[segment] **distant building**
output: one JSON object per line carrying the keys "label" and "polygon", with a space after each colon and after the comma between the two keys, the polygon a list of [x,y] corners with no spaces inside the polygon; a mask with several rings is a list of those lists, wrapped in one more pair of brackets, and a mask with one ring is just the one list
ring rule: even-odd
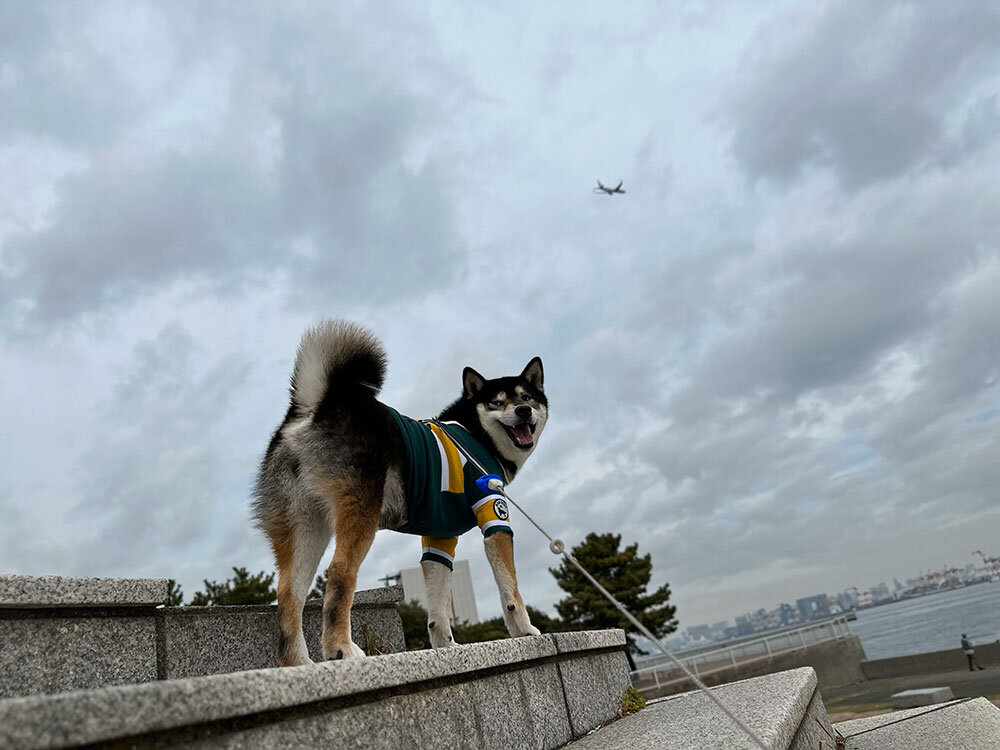
{"label": "distant building", "polygon": [[876,586],[872,587],[871,591],[873,600],[877,603],[890,600],[894,598],[892,592],[890,592],[889,587],[884,582],[879,584]]}
{"label": "distant building", "polygon": [[842,611],[856,610],[859,606],[859,592],[855,587],[844,591],[836,596],[836,602]]}
{"label": "distant building", "polygon": [[800,615],[798,609],[787,603],[782,603],[778,605],[780,625],[783,627],[800,623]]}
{"label": "distant building", "polygon": [[826,594],[820,594],[812,596],[801,598],[795,601],[803,622],[807,622],[810,620],[825,617],[829,615],[829,600]]}
{"label": "distant building", "polygon": [[728,620],[712,623],[711,628],[712,636],[717,640],[724,638],[726,632],[730,627]]}
{"label": "distant building", "polygon": [[781,610],[779,606],[778,608],[768,611],[766,623],[767,629],[775,629],[780,628],[783,624],[781,617]]}
{"label": "distant building", "polygon": [[700,625],[690,626],[685,629],[690,638],[696,640],[702,639],[711,640],[711,627],[706,624]]}
{"label": "distant building", "polygon": [[[454,564],[452,582],[453,621],[457,623],[468,622],[473,624],[480,623],[468,560],[457,560]],[[417,600],[426,610],[427,602],[422,569],[417,567],[400,570],[400,577],[404,590],[404,601]]]}
{"label": "distant building", "polygon": [[768,629],[768,614],[766,610],[761,608],[752,613],[750,616],[750,622],[754,633],[755,632],[760,632]]}
{"label": "distant building", "polygon": [[751,623],[751,617],[748,613],[747,615],[739,616],[735,618],[737,634],[739,636],[745,636],[753,633],[753,627]]}

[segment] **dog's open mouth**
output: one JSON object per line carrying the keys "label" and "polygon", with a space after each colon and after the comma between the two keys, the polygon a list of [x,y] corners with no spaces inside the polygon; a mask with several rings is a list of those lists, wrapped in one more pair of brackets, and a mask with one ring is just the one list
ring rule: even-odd
{"label": "dog's open mouth", "polygon": [[504,426],[505,430],[512,441],[517,447],[526,450],[533,447],[533,435],[535,428],[534,424],[522,423],[512,427]]}

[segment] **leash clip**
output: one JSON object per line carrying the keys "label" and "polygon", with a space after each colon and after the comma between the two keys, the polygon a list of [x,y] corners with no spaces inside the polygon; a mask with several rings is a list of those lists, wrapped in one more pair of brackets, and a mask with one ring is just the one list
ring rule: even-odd
{"label": "leash clip", "polygon": [[481,491],[486,492],[492,491],[495,492],[502,492],[504,488],[504,483],[502,478],[494,474],[484,474],[475,480],[476,485]]}

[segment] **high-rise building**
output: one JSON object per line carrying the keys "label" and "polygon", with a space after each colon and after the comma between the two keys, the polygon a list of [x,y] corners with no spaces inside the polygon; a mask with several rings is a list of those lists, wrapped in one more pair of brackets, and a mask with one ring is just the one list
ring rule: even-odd
{"label": "high-rise building", "polygon": [[[452,579],[453,622],[459,623],[466,622],[473,624],[480,623],[468,560],[455,560]],[[401,583],[404,589],[404,601],[417,600],[426,610],[427,602],[422,569],[417,567],[400,570],[400,577]]]}

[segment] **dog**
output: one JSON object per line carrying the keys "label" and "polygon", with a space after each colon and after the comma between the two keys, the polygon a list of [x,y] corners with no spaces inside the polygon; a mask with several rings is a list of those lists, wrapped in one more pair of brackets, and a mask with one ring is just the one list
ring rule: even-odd
{"label": "dog", "polygon": [[358,571],[378,529],[388,529],[423,536],[422,566],[428,602],[428,635],[433,648],[453,647],[451,592],[452,563],[458,536],[478,524],[483,533],[485,550],[499,590],[505,624],[512,637],[538,635],[518,590],[513,557],[513,534],[503,496],[479,489],[474,482],[481,474],[463,454],[457,443],[506,482],[512,481],[535,448],[549,416],[541,359],[535,356],[519,375],[488,380],[469,366],[462,371],[462,394],[429,423],[403,416],[376,398],[384,381],[388,358],[376,337],[364,328],[345,321],[326,321],[306,331],[299,346],[291,380],[291,404],[270,442],[258,472],[253,504],[255,520],[270,542],[278,569],[279,666],[312,664],[302,630],[302,609],[320,561],[332,537],[336,538],[323,604],[322,651],[326,660],[365,656],[352,639],[350,619]]}

